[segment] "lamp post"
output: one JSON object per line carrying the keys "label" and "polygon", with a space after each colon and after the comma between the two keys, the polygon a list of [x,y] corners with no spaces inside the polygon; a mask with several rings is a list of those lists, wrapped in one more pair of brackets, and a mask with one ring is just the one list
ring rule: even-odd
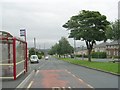
{"label": "lamp post", "polygon": [[83,52],[84,46],[82,46],[82,60],[84,60],[84,52],[83,54],[84,50]]}
{"label": "lamp post", "polygon": [[76,59],[76,45],[75,36],[74,39],[74,59]]}
{"label": "lamp post", "polygon": [[36,54],[36,38],[34,38],[34,46],[35,56]]}

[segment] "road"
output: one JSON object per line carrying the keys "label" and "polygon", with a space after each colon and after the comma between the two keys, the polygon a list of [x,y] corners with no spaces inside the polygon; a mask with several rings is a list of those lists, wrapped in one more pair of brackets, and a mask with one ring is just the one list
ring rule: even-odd
{"label": "road", "polygon": [[[113,75],[106,73],[94,70],[93,70],[79,66],[75,65],[59,60],[56,59],[52,57],[48,60],[41,60],[40,63],[41,65],[38,64],[34,65],[36,64],[31,64],[31,68],[35,68],[37,69],[37,73],[34,79],[30,84],[31,84],[29,88],[38,88],[55,87],[63,87],[80,88],[118,88],[118,76]],[[63,83],[65,84],[62,84]]]}
{"label": "road", "polygon": [[[46,60],[42,59],[37,65],[37,63],[31,64],[29,66],[29,72],[36,69],[36,73],[33,80],[29,83],[28,88],[61,88],[118,88],[118,76],[113,75],[106,73],[94,70],[93,70],[76,65],[71,64],[67,62],[62,61],[52,57],[48,59],[50,60]],[[27,74],[26,76],[22,75],[15,81],[11,80],[3,81],[3,87],[6,88],[14,88],[18,86],[22,80],[26,78]]]}

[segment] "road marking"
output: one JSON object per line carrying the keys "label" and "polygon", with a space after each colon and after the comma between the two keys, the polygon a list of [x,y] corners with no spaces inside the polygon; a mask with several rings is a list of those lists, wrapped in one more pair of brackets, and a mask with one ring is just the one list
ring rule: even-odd
{"label": "road marking", "polygon": [[81,79],[76,76],[69,71],[68,70],[64,70],[66,71],[74,77],[78,79],[80,82],[85,83],[88,87],[93,88],[95,88],[90,85],[86,83]]}
{"label": "road marking", "polygon": [[94,88],[92,86],[88,84],[87,86],[91,88]]}
{"label": "road marking", "polygon": [[73,74],[72,75],[73,77],[77,77]]}
{"label": "road marking", "polygon": [[36,76],[39,72],[39,71],[38,69],[35,75]]}
{"label": "road marking", "polygon": [[65,90],[65,87],[62,87],[62,90]]}
{"label": "road marking", "polygon": [[[26,84],[26,81],[30,79],[32,76],[33,74],[34,76],[34,71],[32,71],[31,74],[28,75],[17,87],[17,88],[21,88],[21,87],[25,82]],[[23,88],[23,87],[22,86],[22,88]]]}
{"label": "road marking", "polygon": [[71,87],[67,87],[70,89],[71,90]]}
{"label": "road marking", "polygon": [[59,87],[52,87],[52,90],[57,90],[55,89],[60,90],[62,89]]}
{"label": "road marking", "polygon": [[31,81],[27,88],[30,88],[33,83],[33,81]]}
{"label": "road marking", "polygon": [[71,90],[71,87],[66,88],[64,87],[60,88],[62,87],[52,87],[52,90]]}
{"label": "road marking", "polygon": [[79,81],[84,82],[82,79],[79,79]]}

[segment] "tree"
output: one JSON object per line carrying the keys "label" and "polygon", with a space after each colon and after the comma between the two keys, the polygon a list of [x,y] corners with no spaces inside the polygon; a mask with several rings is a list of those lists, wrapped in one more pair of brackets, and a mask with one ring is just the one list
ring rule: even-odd
{"label": "tree", "polygon": [[62,37],[60,41],[59,39],[59,50],[60,54],[59,52],[60,55],[64,55],[65,58],[65,54],[71,54],[72,53],[74,49],[73,48],[69,43],[66,38]]}
{"label": "tree", "polygon": [[111,27],[108,28],[106,32],[107,38],[113,40],[119,40],[120,38],[120,28],[119,30],[120,25],[120,21],[118,20],[116,21],[111,23]]}
{"label": "tree", "polygon": [[[35,48],[30,48],[29,51],[29,59],[31,55],[35,55]],[[42,52],[36,51],[36,54],[40,60],[42,57],[43,55],[44,57],[44,52]]]}
{"label": "tree", "polygon": [[50,51],[49,50],[49,54],[58,54],[60,58],[61,54],[62,55],[66,56],[64,55],[73,53],[74,49],[73,48],[69,43],[66,38],[62,37],[59,41],[59,43],[57,43],[53,46],[52,47]]}
{"label": "tree", "polygon": [[105,32],[106,34],[106,30],[108,26],[110,23],[106,20],[106,16],[105,15],[101,15],[98,11],[90,11],[82,10],[78,15],[74,16],[71,17],[70,20],[66,21],[68,22],[64,24],[63,27],[68,29],[69,31],[70,29],[70,33],[69,38],[74,38],[76,40],[84,40],[86,44],[88,51],[88,61],[91,61],[91,52],[93,48],[93,46],[96,42],[97,41],[104,41],[102,40],[106,41],[107,40],[106,36]]}

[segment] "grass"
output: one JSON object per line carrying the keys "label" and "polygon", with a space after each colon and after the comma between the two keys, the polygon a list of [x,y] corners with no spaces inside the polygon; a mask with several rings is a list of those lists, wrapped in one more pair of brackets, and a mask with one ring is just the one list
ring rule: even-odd
{"label": "grass", "polygon": [[92,68],[99,69],[104,71],[111,72],[116,74],[120,74],[119,70],[120,71],[119,69],[118,71],[118,65],[119,67],[120,63],[104,62],[94,62],[96,61],[89,62],[86,60],[82,61],[84,60],[77,60],[69,58],[58,58],[61,60],[69,62],[73,64],[75,64],[85,66]]}

